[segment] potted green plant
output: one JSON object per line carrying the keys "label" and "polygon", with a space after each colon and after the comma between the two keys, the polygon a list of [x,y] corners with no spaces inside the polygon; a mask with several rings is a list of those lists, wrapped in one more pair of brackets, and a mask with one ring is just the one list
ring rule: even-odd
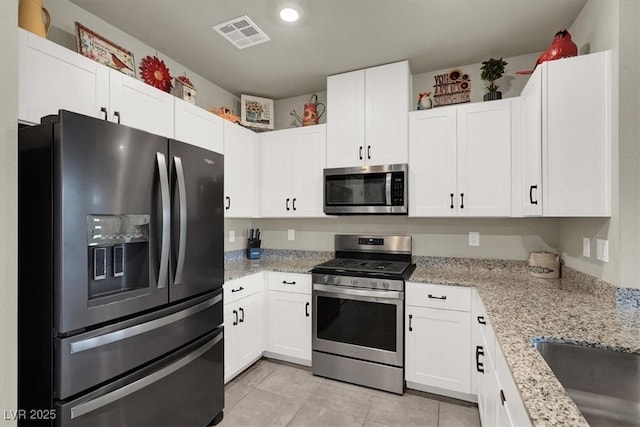
{"label": "potted green plant", "polygon": [[494,100],[502,98],[502,93],[498,90],[499,86],[495,84],[495,81],[501,78],[505,71],[505,67],[508,63],[501,58],[499,59],[490,58],[489,60],[482,62],[481,71],[481,79],[490,83],[486,88],[488,92],[485,94],[483,99],[486,101]]}

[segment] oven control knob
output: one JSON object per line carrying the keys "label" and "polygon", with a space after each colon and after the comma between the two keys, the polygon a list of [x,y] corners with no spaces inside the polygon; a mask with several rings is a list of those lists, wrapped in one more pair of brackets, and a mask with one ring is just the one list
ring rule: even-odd
{"label": "oven control knob", "polygon": [[332,284],[337,284],[335,285],[339,284],[340,279],[339,276],[336,276],[332,277]]}
{"label": "oven control knob", "polygon": [[321,280],[323,283],[327,283],[329,278],[328,275],[324,275]]}
{"label": "oven control knob", "polygon": [[373,280],[370,282],[370,286],[373,288],[377,288],[378,284],[379,283],[375,280]]}
{"label": "oven control knob", "polygon": [[389,282],[383,282],[383,284],[382,284],[385,289],[388,289],[389,287]]}

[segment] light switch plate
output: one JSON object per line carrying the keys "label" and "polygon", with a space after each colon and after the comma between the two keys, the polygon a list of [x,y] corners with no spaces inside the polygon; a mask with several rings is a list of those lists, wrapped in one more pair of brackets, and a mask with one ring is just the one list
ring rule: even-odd
{"label": "light switch plate", "polygon": [[236,238],[235,234],[235,230],[230,230],[229,233],[229,242],[235,242]]}
{"label": "light switch plate", "polygon": [[295,240],[295,230],[293,229],[288,229],[288,240],[291,241]]}
{"label": "light switch plate", "polygon": [[480,236],[479,232],[469,232],[469,246],[480,246]]}
{"label": "light switch plate", "polygon": [[601,239],[597,239],[597,260],[604,262],[609,262],[609,253],[608,240]]}
{"label": "light switch plate", "polygon": [[583,244],[582,255],[585,257],[589,258],[590,256],[590,238],[584,237],[583,240]]}

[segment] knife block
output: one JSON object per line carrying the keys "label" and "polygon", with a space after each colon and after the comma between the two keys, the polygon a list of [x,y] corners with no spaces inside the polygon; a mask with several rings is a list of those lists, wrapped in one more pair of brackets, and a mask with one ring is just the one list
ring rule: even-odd
{"label": "knife block", "polygon": [[261,255],[261,248],[259,247],[248,247],[246,250],[246,255],[248,259],[260,259]]}

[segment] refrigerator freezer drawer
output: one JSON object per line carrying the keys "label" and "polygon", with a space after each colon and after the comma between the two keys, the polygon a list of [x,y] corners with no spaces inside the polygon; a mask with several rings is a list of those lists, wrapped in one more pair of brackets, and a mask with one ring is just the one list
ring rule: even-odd
{"label": "refrigerator freezer drawer", "polygon": [[129,375],[86,395],[71,401],[56,403],[56,425],[68,426],[201,426],[208,425],[214,418],[221,417],[224,403],[223,369],[223,327],[220,328],[195,342],[178,352],[170,355],[139,371]]}
{"label": "refrigerator freezer drawer", "polygon": [[223,320],[223,312],[222,291],[214,296],[203,297],[155,312],[75,336],[56,340],[56,363],[55,376],[56,398],[66,399],[89,388],[102,383],[136,368],[178,348],[204,335],[221,324]]}

